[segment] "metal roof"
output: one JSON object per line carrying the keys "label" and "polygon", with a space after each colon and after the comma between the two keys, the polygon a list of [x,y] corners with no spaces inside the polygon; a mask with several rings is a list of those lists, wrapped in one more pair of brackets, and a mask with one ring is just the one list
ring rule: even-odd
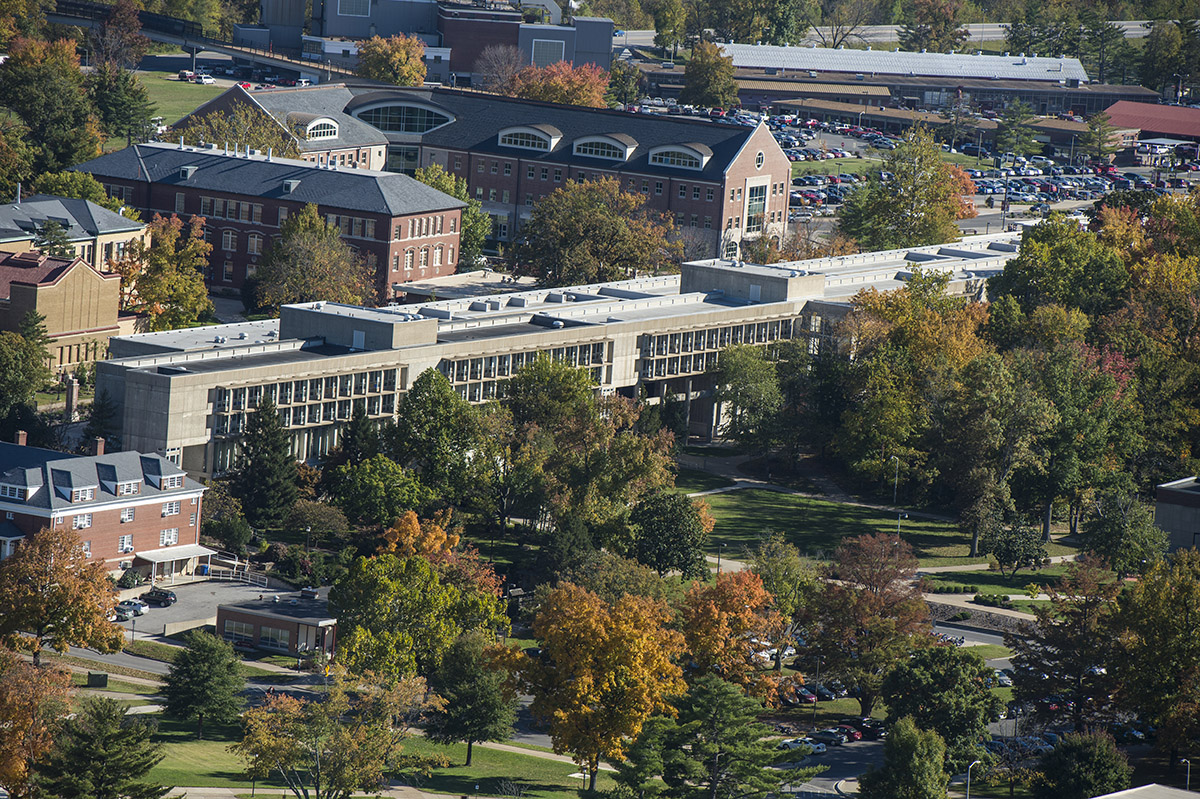
{"label": "metal roof", "polygon": [[1187,107],[1134,102],[1123,100],[1117,102],[1107,109],[1111,124],[1119,128],[1135,128],[1145,131],[1170,137],[1185,137],[1191,140],[1200,140],[1200,109]]}
{"label": "metal roof", "polygon": [[722,49],[737,68],[765,68],[853,73],[867,75],[876,74],[1044,81],[1089,80],[1078,58],[954,54],[780,46],[737,44],[723,44]]}

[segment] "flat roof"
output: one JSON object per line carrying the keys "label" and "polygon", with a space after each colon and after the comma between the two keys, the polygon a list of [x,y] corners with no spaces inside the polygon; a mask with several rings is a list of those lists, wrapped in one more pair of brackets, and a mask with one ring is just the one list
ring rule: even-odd
{"label": "flat roof", "polygon": [[421,281],[400,284],[400,290],[407,295],[417,295],[433,299],[452,299],[489,294],[506,293],[534,287],[537,279],[528,276],[516,277],[488,269],[481,269],[467,272],[453,274]]}
{"label": "flat roof", "polygon": [[329,613],[328,589],[322,589],[317,599],[305,598],[298,593],[282,599],[277,593],[261,599],[218,605],[218,614],[221,610],[247,613],[268,618],[284,619],[322,626],[329,626],[336,623],[337,619]]}

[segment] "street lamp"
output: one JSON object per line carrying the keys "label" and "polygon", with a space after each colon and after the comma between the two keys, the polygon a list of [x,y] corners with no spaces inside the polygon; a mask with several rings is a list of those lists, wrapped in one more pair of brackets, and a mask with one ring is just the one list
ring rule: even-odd
{"label": "street lamp", "polygon": [[718,578],[721,573],[721,559],[725,543],[720,543],[718,551]]}
{"label": "street lamp", "polygon": [[[816,726],[816,719],[818,702],[814,700],[813,707],[813,720],[812,722],[814,730]],[[821,660],[818,656],[816,674],[814,680],[815,685],[819,683],[819,677]]]}
{"label": "street lamp", "polygon": [[974,765],[978,765],[983,762],[980,760],[975,760],[968,766],[966,786],[966,799],[970,799],[971,770]]}
{"label": "street lamp", "polygon": [[893,506],[896,506],[898,494],[898,474],[900,463],[899,457],[894,455],[890,458],[895,464],[894,490],[893,501]]}
{"label": "street lamp", "polygon": [[1180,762],[1186,765],[1186,785],[1185,789],[1190,791],[1190,760],[1186,759],[1181,759]]}

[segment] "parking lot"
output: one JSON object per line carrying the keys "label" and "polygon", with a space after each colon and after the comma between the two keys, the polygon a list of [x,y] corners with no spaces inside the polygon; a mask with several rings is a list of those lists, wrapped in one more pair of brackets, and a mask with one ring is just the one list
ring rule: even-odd
{"label": "parking lot", "polygon": [[[126,629],[134,630],[138,636],[163,635],[164,625],[190,621],[211,621],[216,615],[218,605],[252,600],[262,596],[278,595],[282,598],[296,592],[266,589],[237,582],[215,581],[210,580],[174,586],[166,583],[159,586],[176,593],[178,601],[174,605],[163,608],[151,605],[145,614],[120,623]],[[148,585],[136,594],[140,596],[150,589]]]}

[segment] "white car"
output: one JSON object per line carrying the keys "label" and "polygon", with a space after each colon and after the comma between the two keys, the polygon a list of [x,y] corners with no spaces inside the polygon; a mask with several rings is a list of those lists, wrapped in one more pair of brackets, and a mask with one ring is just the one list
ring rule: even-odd
{"label": "white car", "polygon": [[149,605],[145,602],[139,599],[126,599],[115,606],[118,611],[124,611],[134,616],[141,616],[146,614],[149,609]]}
{"label": "white car", "polygon": [[810,747],[812,754],[822,754],[826,753],[827,749],[826,745],[805,736],[804,738],[800,739],[806,746]]}
{"label": "white car", "polygon": [[210,75],[201,74],[196,76],[195,83],[202,84],[211,85],[216,83],[215,79]]}

